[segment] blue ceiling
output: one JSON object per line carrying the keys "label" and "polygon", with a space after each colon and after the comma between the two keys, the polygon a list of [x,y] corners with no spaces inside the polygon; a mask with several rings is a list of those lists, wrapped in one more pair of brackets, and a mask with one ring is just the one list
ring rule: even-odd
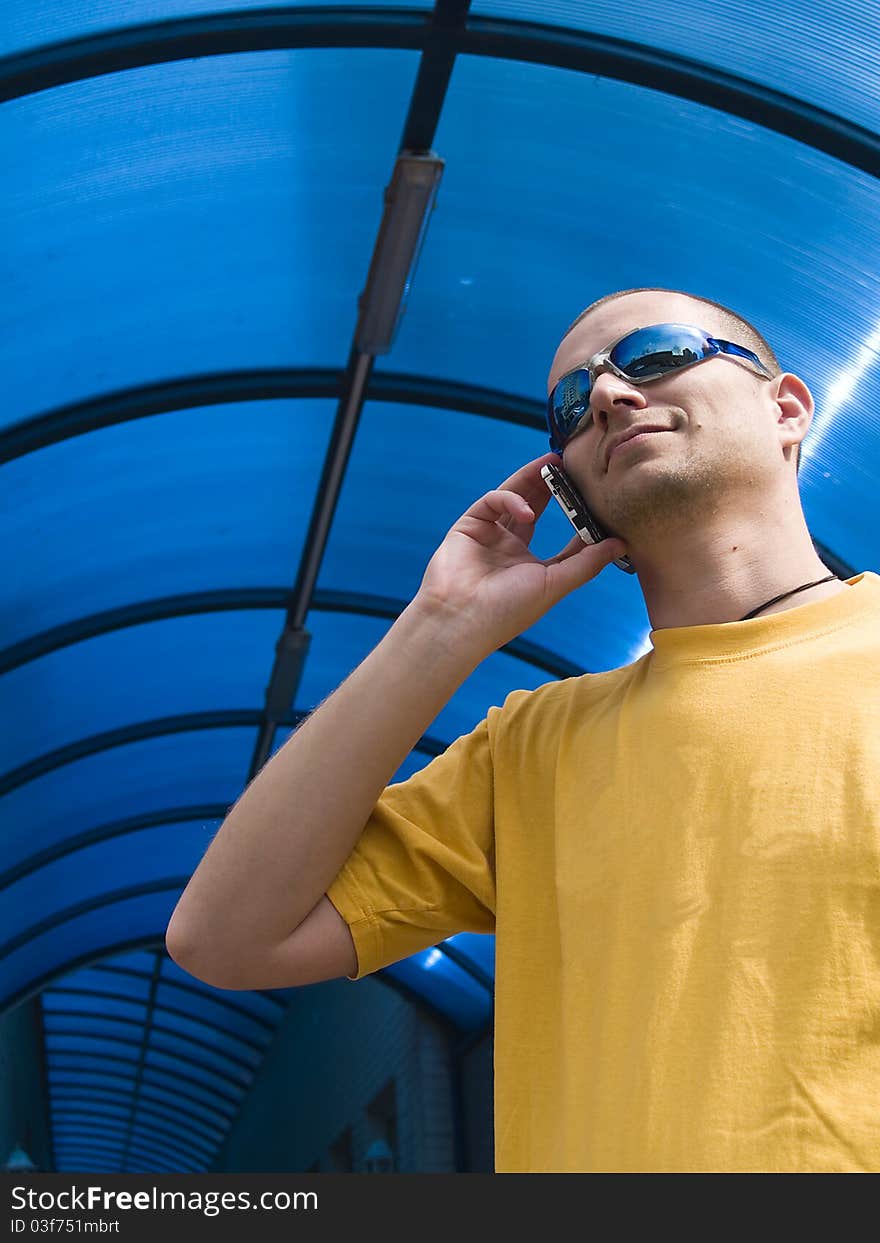
{"label": "blue ceiling", "polygon": [[[209,1169],[283,1013],[288,992],[220,992],[188,977],[163,952],[164,931],[180,892],[248,778],[374,646],[413,594],[435,546],[472,500],[547,448],[542,415],[547,369],[566,326],[588,302],[615,289],[652,285],[684,289],[725,302],[753,321],[817,398],[799,478],[806,520],[821,557],[841,575],[880,568],[880,426],[880,298],[880,17],[872,4],[731,1],[726,4],[493,2],[331,7],[160,0],[127,3],[6,0],[0,27],[0,127],[7,175],[0,207],[5,295],[0,306],[2,508],[0,682],[0,815],[4,853],[0,1009],[40,996],[56,1169],[118,1172]],[[414,773],[515,688],[627,664],[647,650],[649,625],[637,580],[610,569],[480,666],[443,710],[395,778]],[[336,416],[352,395],[353,331],[397,153],[433,149],[446,166],[394,348],[371,362],[350,455],[339,458]],[[461,1033],[480,1032],[492,1019],[493,939],[464,933],[381,974]],[[298,614],[312,638],[290,710],[276,720],[265,712],[280,633]],[[319,482],[329,462],[340,468],[326,544],[314,532]],[[569,539],[555,506],[541,520],[532,549],[548,557]]]}

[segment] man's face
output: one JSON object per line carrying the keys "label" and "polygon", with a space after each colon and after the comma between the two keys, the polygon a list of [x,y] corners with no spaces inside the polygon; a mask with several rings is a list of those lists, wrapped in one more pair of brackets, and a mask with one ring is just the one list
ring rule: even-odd
{"label": "man's face", "polygon": [[[714,512],[731,501],[754,504],[784,467],[778,428],[778,411],[773,403],[774,383],[760,379],[752,367],[725,357],[717,357],[642,385],[635,385],[607,371],[599,373],[591,394],[592,417],[564,449],[563,466],[607,530],[625,538],[638,537],[644,530]],[[672,293],[636,293],[617,299],[590,313],[561,341],[548,376],[548,393],[560,378],[629,331],[659,322],[688,322],[727,339],[713,308]],[[611,442],[632,426],[652,424],[665,430],[648,434],[608,455]]]}

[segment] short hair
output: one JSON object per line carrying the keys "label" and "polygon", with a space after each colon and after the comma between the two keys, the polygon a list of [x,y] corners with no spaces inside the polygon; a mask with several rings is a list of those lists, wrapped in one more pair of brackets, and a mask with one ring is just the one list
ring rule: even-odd
{"label": "short hair", "polygon": [[[697,303],[701,303],[713,307],[720,318],[723,330],[729,339],[752,350],[774,377],[782,373],[782,368],[773,350],[765,338],[751,322],[727,306],[711,299],[685,291],[654,287],[640,287],[610,293],[595,301],[579,314],[566,330],[565,337],[590,313],[604,304],[630,294],[645,292],[660,292],[677,294]],[[796,448],[796,474],[800,467],[800,444]]]}

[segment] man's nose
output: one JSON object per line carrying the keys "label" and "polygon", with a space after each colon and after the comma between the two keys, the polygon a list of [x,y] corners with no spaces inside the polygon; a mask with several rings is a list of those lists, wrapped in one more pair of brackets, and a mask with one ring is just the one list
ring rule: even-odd
{"label": "man's nose", "polygon": [[628,410],[646,408],[649,402],[639,387],[633,384],[609,370],[602,370],[593,383],[590,396],[590,406],[597,423],[603,424],[616,414],[625,414]]}

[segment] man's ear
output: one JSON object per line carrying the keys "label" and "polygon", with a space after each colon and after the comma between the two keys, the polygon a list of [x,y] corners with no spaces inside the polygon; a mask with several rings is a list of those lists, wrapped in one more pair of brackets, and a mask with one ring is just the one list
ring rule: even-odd
{"label": "man's ear", "polygon": [[815,404],[811,391],[803,380],[793,373],[783,372],[772,380],[771,396],[778,410],[778,422],[785,434],[782,441],[783,446],[801,444],[809,429],[813,419]]}

